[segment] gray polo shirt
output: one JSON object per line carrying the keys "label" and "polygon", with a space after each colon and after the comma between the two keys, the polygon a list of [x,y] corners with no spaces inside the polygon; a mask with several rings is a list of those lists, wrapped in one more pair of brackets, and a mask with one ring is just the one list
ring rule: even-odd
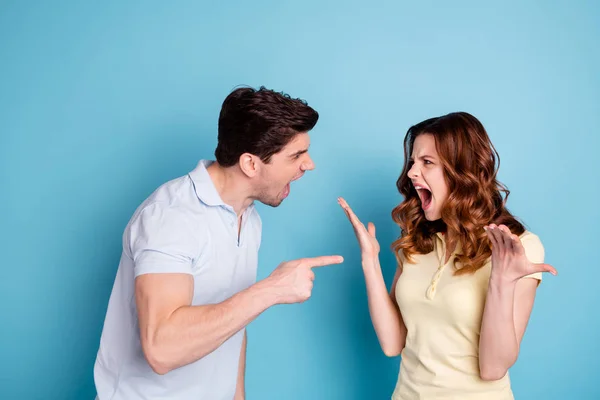
{"label": "gray polo shirt", "polygon": [[238,241],[237,217],[233,208],[223,203],[206,169],[212,161],[202,160],[194,170],[187,175],[173,180],[159,187],[136,211],[126,227],[123,237],[123,251],[109,302],[94,370],[96,389],[100,400],[172,399],[191,400],[231,400],[234,396],[237,378],[239,359],[244,330],[238,332],[213,352],[199,360],[163,375],[155,374],[145,359],[141,347],[134,291],[134,278],[149,273],[183,273],[192,275],[194,279],[193,305],[199,305],[219,303],[256,282],[257,261],[262,229],[261,220],[253,205],[246,210],[242,218],[241,234]]}

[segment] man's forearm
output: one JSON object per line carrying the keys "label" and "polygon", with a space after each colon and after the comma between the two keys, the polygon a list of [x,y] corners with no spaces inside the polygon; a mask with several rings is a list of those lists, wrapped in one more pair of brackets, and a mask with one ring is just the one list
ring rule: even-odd
{"label": "man's forearm", "polygon": [[212,352],[268,308],[277,303],[277,296],[266,281],[261,281],[247,289],[238,293],[219,304],[195,306],[184,306],[177,309],[166,319],[153,329],[149,327],[147,346],[145,353],[152,368],[158,373],[163,374],[198,360]]}

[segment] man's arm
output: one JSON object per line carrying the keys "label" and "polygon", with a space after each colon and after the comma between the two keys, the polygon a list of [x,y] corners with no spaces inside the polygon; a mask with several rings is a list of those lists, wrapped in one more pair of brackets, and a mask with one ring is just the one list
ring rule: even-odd
{"label": "man's arm", "polygon": [[244,335],[241,351],[238,372],[238,378],[236,388],[236,392],[234,400],[245,400],[245,374],[246,364],[247,342],[247,332],[245,332]]}
{"label": "man's arm", "polygon": [[146,274],[136,278],[135,287],[139,319],[141,342],[147,361],[156,373],[163,374],[199,359],[212,352],[261,313],[278,301],[277,295],[268,282],[262,281],[220,303],[211,305],[191,306],[193,291],[193,276],[186,274]]}
{"label": "man's arm", "polygon": [[295,303],[304,301],[310,297],[314,278],[313,267],[342,263],[343,259],[338,256],[325,256],[282,263],[268,278],[253,285],[219,304],[192,306],[193,288],[193,278],[191,274],[172,273],[156,273],[140,275],[135,279],[135,292],[138,314],[142,349],[149,364],[156,373],[163,374],[198,360],[210,353],[272,305],[283,303]]}

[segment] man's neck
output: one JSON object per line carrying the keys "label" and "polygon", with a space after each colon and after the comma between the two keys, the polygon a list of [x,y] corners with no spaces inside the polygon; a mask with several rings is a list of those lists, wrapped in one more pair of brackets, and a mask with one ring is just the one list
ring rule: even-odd
{"label": "man's neck", "polygon": [[207,169],[210,177],[219,195],[225,204],[230,205],[235,211],[238,216],[241,216],[248,207],[252,204],[253,200],[250,196],[251,189],[246,178],[236,166],[225,168],[220,165],[215,161]]}

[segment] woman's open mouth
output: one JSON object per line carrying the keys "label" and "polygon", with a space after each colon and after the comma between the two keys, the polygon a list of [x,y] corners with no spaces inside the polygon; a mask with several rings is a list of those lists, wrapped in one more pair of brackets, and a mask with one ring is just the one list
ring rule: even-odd
{"label": "woman's open mouth", "polygon": [[415,188],[420,199],[422,204],[422,208],[425,212],[430,206],[432,201],[432,194],[430,190],[422,186],[416,184]]}

